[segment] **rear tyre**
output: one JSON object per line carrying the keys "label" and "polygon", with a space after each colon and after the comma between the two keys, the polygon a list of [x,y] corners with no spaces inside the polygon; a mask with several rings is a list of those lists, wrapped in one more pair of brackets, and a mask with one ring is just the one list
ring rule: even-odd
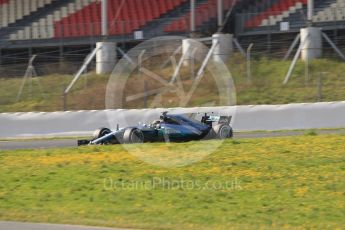
{"label": "rear tyre", "polygon": [[220,139],[223,140],[228,138],[232,138],[233,136],[233,132],[232,127],[226,124],[218,124],[220,125],[216,125],[213,129],[216,139]]}
{"label": "rear tyre", "polygon": [[136,128],[129,128],[125,130],[123,137],[123,142],[127,144],[131,144],[142,143],[144,142],[144,136],[142,131]]}
{"label": "rear tyre", "polygon": [[112,132],[111,131],[111,130],[107,128],[99,128],[101,129],[97,129],[94,133],[93,136],[94,140],[98,139]]}

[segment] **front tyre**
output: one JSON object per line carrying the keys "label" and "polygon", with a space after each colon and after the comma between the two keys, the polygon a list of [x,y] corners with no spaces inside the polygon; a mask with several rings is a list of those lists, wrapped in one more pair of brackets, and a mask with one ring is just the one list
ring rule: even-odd
{"label": "front tyre", "polygon": [[129,144],[144,143],[144,136],[142,131],[136,128],[129,128],[125,130],[123,137],[123,141],[125,144]]}
{"label": "front tyre", "polygon": [[233,136],[233,130],[230,125],[224,124],[219,124],[214,127],[213,130],[215,134],[216,139],[225,140],[223,139],[232,138]]}
{"label": "front tyre", "polygon": [[97,129],[93,134],[93,136],[94,140],[98,139],[112,132],[111,131],[111,130],[107,128],[99,128],[101,129]]}

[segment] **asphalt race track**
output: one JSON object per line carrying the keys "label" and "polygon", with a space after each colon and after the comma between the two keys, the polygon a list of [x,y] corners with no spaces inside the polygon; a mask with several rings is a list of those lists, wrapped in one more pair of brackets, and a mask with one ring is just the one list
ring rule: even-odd
{"label": "asphalt race track", "polygon": [[[6,150],[27,149],[39,149],[56,148],[77,147],[77,140],[71,139],[58,139],[56,140],[20,140],[0,141],[0,150]],[[262,132],[240,133],[234,133],[234,139],[253,138],[262,138],[275,137],[294,136],[303,135],[306,131],[286,131],[282,132]],[[338,134],[340,133],[345,134],[345,130],[319,130],[315,133],[322,134]]]}
{"label": "asphalt race track", "polygon": [[[49,140],[18,140],[0,141],[0,150],[5,150],[28,149],[41,149],[56,148],[77,147],[77,140],[71,139],[59,139],[57,140],[51,139]],[[235,138],[241,139],[246,138],[258,138],[271,137],[286,136],[299,135],[303,133],[299,132],[288,132],[280,133],[276,132],[278,133],[245,133],[235,134]]]}

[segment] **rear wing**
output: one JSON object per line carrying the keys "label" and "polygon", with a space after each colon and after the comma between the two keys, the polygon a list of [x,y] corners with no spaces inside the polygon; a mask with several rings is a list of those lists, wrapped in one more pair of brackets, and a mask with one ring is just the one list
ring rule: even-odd
{"label": "rear wing", "polygon": [[219,124],[223,124],[230,125],[232,118],[232,116],[209,116],[207,120],[209,122],[217,122]]}

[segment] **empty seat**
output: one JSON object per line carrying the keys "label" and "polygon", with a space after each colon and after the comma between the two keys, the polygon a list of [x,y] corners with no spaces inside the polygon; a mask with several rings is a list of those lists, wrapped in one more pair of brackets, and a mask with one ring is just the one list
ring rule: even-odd
{"label": "empty seat", "polygon": [[[109,34],[112,35],[128,34],[132,33],[149,22],[160,17],[164,14],[188,0],[127,0],[123,2],[122,0],[108,0],[108,16]],[[93,1],[88,5],[80,9],[80,4],[84,3],[80,0],[76,0],[75,6],[76,12],[72,13],[68,12],[68,16],[63,16],[61,20],[54,23],[55,29],[55,37],[69,37],[92,36],[97,36],[101,35],[101,3],[98,1]],[[63,33],[59,32],[62,30],[66,32]]]}
{"label": "empty seat", "polygon": [[[196,27],[200,26],[204,23],[211,20],[211,19],[216,17],[217,13],[217,0],[207,0],[207,1],[203,3],[198,5],[196,9]],[[190,17],[190,13],[186,13],[186,14],[167,25],[164,29],[165,32],[185,32],[190,30],[189,25]],[[237,0],[224,0],[224,9],[227,10],[231,8],[236,1]]]}
{"label": "empty seat", "polygon": [[[300,9],[305,5],[307,4],[307,0],[277,0],[279,1],[274,1],[272,4],[267,7],[261,7],[263,3],[259,2],[257,4],[254,8],[254,11],[258,12],[256,15],[245,22],[245,27],[247,28],[251,28],[259,26],[274,25],[275,25],[280,21],[287,17],[291,14],[296,12],[296,10]],[[259,12],[259,8],[264,8],[264,10]],[[266,20],[268,21],[263,21]]]}

